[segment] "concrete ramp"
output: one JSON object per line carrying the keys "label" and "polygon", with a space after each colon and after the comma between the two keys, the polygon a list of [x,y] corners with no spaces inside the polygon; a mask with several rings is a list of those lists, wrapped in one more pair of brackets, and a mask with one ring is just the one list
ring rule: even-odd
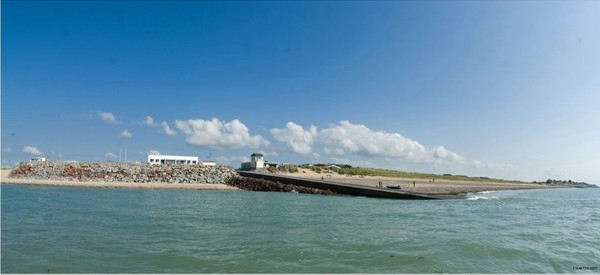
{"label": "concrete ramp", "polygon": [[241,171],[237,171],[240,176],[254,178],[258,178],[293,185],[332,191],[341,194],[356,196],[372,197],[396,199],[426,200],[439,199],[464,199],[466,196],[454,195],[431,195],[401,190],[365,186],[334,182],[323,180],[316,180],[285,176],[275,174],[247,171]]}

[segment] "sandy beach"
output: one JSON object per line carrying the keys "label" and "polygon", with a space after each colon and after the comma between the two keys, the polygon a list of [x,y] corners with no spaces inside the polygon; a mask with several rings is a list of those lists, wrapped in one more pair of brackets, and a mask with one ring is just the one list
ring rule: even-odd
{"label": "sandy beach", "polygon": [[11,184],[39,185],[50,186],[90,187],[107,188],[140,188],[163,189],[183,189],[206,190],[237,190],[237,188],[222,184],[208,184],[186,183],[145,183],[123,182],[112,182],[90,181],[83,182],[79,181],[68,181],[46,180],[39,180],[20,178],[9,178],[10,169],[2,169],[1,174],[1,182]]}
{"label": "sandy beach", "polygon": [[532,189],[540,189],[557,188],[561,186],[552,186],[543,184],[523,183],[509,183],[458,181],[442,180],[436,179],[434,182],[430,180],[403,178],[380,177],[368,176],[354,176],[340,175],[336,173],[317,173],[308,169],[300,168],[298,173],[282,173],[282,175],[294,177],[314,179],[322,179],[331,182],[343,183],[376,187],[381,179],[384,186],[389,185],[400,185],[403,190],[414,192],[429,194],[456,194],[473,193],[485,191],[515,190]]}

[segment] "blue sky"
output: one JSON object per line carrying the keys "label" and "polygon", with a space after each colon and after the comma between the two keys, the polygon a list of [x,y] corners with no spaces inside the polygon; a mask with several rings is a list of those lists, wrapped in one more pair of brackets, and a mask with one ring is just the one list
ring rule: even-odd
{"label": "blue sky", "polygon": [[118,160],[119,150],[128,149],[128,161],[145,160],[148,152],[199,156],[237,167],[254,152],[265,152],[267,160],[293,163],[328,162],[425,172],[462,174],[526,180],[571,179],[600,184],[600,1],[574,1],[358,2],[182,2],[140,1],[2,1],[2,166],[9,166],[37,155],[53,160],[101,161]]}

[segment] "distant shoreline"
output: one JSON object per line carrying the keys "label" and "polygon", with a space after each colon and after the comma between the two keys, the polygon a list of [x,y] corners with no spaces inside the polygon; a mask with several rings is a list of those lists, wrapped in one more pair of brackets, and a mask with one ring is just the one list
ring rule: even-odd
{"label": "distant shoreline", "polygon": [[12,178],[7,176],[10,174],[11,169],[2,169],[1,174],[1,184],[8,184],[32,185],[43,186],[53,186],[76,187],[116,188],[132,188],[155,189],[177,189],[200,190],[240,190],[237,188],[223,184],[203,183],[166,183],[162,182],[154,183],[119,182],[86,181],[76,181],[54,180],[43,180],[23,178]]}
{"label": "distant shoreline", "polygon": [[[403,190],[425,194],[436,195],[450,195],[476,193],[486,191],[524,190],[531,189],[571,188],[567,186],[526,183],[506,183],[484,182],[468,182],[445,180],[440,180],[433,182],[421,179],[417,179],[378,177],[369,176],[361,177],[348,177],[340,175],[333,175],[325,180],[332,182],[348,183],[365,186],[377,186],[379,179],[386,185],[400,185]],[[143,183],[135,182],[81,181],[75,180],[71,181],[67,180],[46,180],[23,178],[14,178],[8,177],[12,169],[2,169],[1,184],[12,184],[46,186],[81,187],[110,188],[158,189],[212,190],[239,190],[238,188],[220,183],[183,183],[149,182]],[[323,175],[307,170],[303,170],[299,173],[281,173],[284,175],[295,177],[310,179],[320,179]]]}

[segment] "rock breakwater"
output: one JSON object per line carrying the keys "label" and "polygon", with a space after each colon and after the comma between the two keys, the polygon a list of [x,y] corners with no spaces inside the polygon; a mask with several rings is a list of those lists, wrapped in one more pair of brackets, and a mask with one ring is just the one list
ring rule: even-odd
{"label": "rock breakwater", "polygon": [[41,180],[81,181],[120,182],[149,183],[200,183],[219,184],[224,183],[230,178],[237,175],[236,171],[232,168],[224,166],[178,165],[158,165],[106,162],[102,163],[79,163],[44,161],[44,162],[26,161],[21,163],[11,171],[9,177],[14,178],[23,178]]}
{"label": "rock breakwater", "polygon": [[231,177],[224,183],[226,184],[240,189],[253,191],[276,192],[292,192],[312,194],[327,195],[336,195],[338,194],[329,190],[324,190],[315,188],[311,188],[289,184],[285,184],[278,182],[271,181],[263,179],[252,178],[239,176]]}

